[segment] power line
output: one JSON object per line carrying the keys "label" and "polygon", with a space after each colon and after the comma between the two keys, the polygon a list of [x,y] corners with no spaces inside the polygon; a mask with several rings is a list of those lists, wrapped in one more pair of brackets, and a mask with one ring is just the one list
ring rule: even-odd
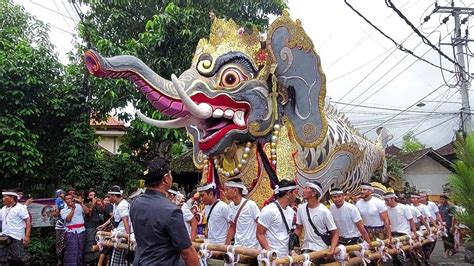
{"label": "power line", "polygon": [[[417,136],[426,132],[432,129],[442,125],[447,122],[453,120],[453,118],[449,118],[445,120],[440,123],[430,127],[424,130],[413,135],[413,137]],[[396,144],[400,143],[400,141],[396,143]]]}
{"label": "power line", "polygon": [[[446,85],[444,83],[442,84],[432,91],[425,96],[415,102],[411,105],[406,108],[393,116],[392,117],[377,125],[377,126],[370,129],[364,132],[363,134],[365,134],[375,129],[376,129],[385,123],[405,112],[409,109],[414,106],[418,103],[431,95]],[[452,76],[451,80],[453,78]]]}
{"label": "power line", "polygon": [[[422,38],[423,42],[439,53],[442,56],[452,63],[460,69],[460,71],[465,73],[465,71],[459,64],[459,63],[454,60],[448,56],[432,43],[427,38],[427,37],[422,34],[411,22],[393,3],[391,0],[385,0],[386,5],[390,8],[394,10],[406,23],[420,38]],[[466,73],[469,77],[471,73]],[[431,12],[434,13],[435,11]]]}
{"label": "power line", "polygon": [[[430,111],[426,111],[410,110],[393,108],[380,107],[374,106],[365,105],[355,104],[343,102],[335,101],[331,101],[331,103],[334,103],[344,105],[352,106],[356,107],[373,109],[380,110],[397,111],[401,111],[415,113],[423,113],[421,114],[431,113]],[[448,113],[444,112],[441,114],[454,114],[452,113]]]}
{"label": "power line", "polygon": [[[386,34],[364,16],[350,4],[345,0],[343,1],[358,15],[362,18],[370,25],[385,37],[394,43],[396,47],[400,50],[412,55],[413,56],[426,63],[437,68],[441,68],[441,67],[429,61],[424,59],[417,55],[412,51],[406,48],[401,44],[397,42],[392,38]],[[444,69],[444,70],[454,74],[456,72],[455,71]]]}

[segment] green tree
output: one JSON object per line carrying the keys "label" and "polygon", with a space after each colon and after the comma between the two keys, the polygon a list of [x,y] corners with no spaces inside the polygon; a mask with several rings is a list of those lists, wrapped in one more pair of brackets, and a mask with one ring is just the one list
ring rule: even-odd
{"label": "green tree", "polygon": [[474,164],[474,134],[471,133],[464,138],[461,134],[457,135],[457,139],[454,143],[458,160],[454,164],[454,173],[449,180],[451,187],[452,198],[461,206],[466,210],[463,212],[457,213],[457,219],[471,229],[471,239],[474,239]]}
{"label": "green tree", "polygon": [[404,153],[408,153],[415,152],[421,150],[425,148],[425,144],[424,144],[415,136],[413,131],[408,131],[403,137],[402,152]]}
{"label": "green tree", "polygon": [[0,176],[2,176],[2,186],[17,186],[19,181],[18,177],[30,177],[35,175],[44,158],[44,152],[48,152],[48,144],[58,140],[44,137],[46,132],[51,131],[57,118],[63,115],[61,110],[62,98],[61,75],[64,69],[59,62],[48,37],[47,26],[29,15],[20,7],[12,4],[8,1],[0,1],[0,81],[0,144]]}

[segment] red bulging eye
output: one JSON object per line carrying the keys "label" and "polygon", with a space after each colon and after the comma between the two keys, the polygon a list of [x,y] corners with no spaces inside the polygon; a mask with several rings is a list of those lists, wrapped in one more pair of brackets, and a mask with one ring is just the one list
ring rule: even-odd
{"label": "red bulging eye", "polygon": [[219,85],[222,87],[229,88],[233,88],[237,86],[243,81],[247,80],[248,78],[244,75],[238,69],[234,68],[229,68],[225,70],[224,70],[221,76]]}

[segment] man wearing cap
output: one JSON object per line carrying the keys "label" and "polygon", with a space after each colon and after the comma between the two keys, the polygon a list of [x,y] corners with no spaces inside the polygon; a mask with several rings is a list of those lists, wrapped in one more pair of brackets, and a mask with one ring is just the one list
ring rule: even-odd
{"label": "man wearing cap", "polygon": [[224,244],[226,240],[230,219],[230,214],[228,206],[225,202],[221,201],[217,198],[215,193],[216,189],[218,189],[214,183],[210,183],[197,188],[197,190],[199,193],[202,201],[205,206],[205,216],[207,220],[207,232],[205,232],[206,239],[205,242],[215,244]]}
{"label": "man wearing cap", "polygon": [[[303,197],[307,202],[298,206],[295,234],[299,236],[302,232],[304,227],[305,231],[304,240],[302,248],[303,252],[307,253],[315,251],[320,251],[329,248],[329,252],[326,256],[331,256],[334,254],[339,238],[339,233],[335,224],[332,214],[325,205],[319,203],[319,199],[322,195],[322,191],[320,183],[307,181],[303,191]],[[324,261],[320,261],[321,264]]]}
{"label": "man wearing cap", "polygon": [[356,244],[362,242],[361,236],[367,243],[371,242],[368,234],[365,228],[359,211],[356,206],[344,200],[345,194],[341,189],[337,188],[333,188],[330,192],[331,199],[333,202],[330,207],[330,211],[334,219],[336,226],[339,231],[339,244],[348,245]]}
{"label": "man wearing cap", "polygon": [[[130,234],[131,230],[131,222],[129,216],[129,205],[128,201],[124,199],[122,194],[123,192],[119,186],[115,185],[109,189],[108,194],[110,201],[113,205],[113,213],[114,229],[117,233]],[[118,265],[116,266],[124,265],[128,265],[126,258],[126,254],[125,250],[114,248],[112,252],[111,259],[111,265]]]}
{"label": "man wearing cap", "polygon": [[17,193],[11,190],[9,191],[2,192],[2,200],[4,205],[1,212],[2,224],[2,231],[0,235],[7,236],[10,243],[5,248],[6,254],[9,262],[13,265],[22,265],[27,262],[26,252],[24,246],[28,245],[30,241],[31,223],[28,212],[25,206],[17,203],[19,196]]}
{"label": "man wearing cap", "polygon": [[293,227],[294,210],[290,206],[296,199],[297,191],[297,187],[294,181],[283,180],[275,187],[274,194],[276,200],[267,205],[262,209],[257,221],[257,238],[262,248],[269,251],[272,250],[277,253],[278,257],[287,256],[289,253],[289,249],[290,231]]}
{"label": "man wearing cap", "polygon": [[240,179],[236,179],[225,183],[225,192],[226,198],[230,200],[229,206],[230,212],[230,225],[225,243],[227,245],[231,244],[232,239],[235,238],[234,246],[241,246],[259,249],[260,247],[256,237],[257,219],[260,213],[260,211],[256,203],[252,200],[243,198],[243,196],[248,194],[247,189]]}
{"label": "man wearing cap", "polygon": [[382,200],[372,196],[373,188],[371,184],[367,183],[361,183],[361,195],[362,199],[356,202],[356,206],[358,209],[364,222],[365,227],[370,236],[371,240],[382,239],[388,238],[391,242],[391,233],[390,224],[387,212],[387,208]]}
{"label": "man wearing cap", "polygon": [[185,199],[184,195],[180,193],[177,189],[178,188],[171,188],[167,191],[169,194],[169,199],[177,205],[182,210],[183,214],[183,218],[186,228],[186,229],[191,240],[195,239],[197,235],[197,230],[198,224],[193,214],[187,205],[188,204],[184,204],[185,200]]}
{"label": "man wearing cap", "polygon": [[199,265],[197,253],[193,247],[185,226],[181,209],[179,208],[167,198],[167,194],[173,182],[173,178],[169,170],[167,162],[161,158],[157,158],[149,163],[144,177],[146,188],[145,192],[133,201],[130,212],[137,245],[133,265]]}
{"label": "man wearing cap", "polygon": [[58,217],[58,219],[55,225],[56,252],[56,255],[57,265],[62,265],[62,259],[64,254],[65,244],[65,232],[66,228],[64,225],[64,220],[60,217],[60,212],[65,206],[64,198],[66,194],[64,190],[60,189],[59,189],[55,191],[56,196],[54,210],[53,215],[57,217]]}
{"label": "man wearing cap", "polygon": [[85,236],[84,215],[89,213],[90,209],[85,206],[82,202],[76,203],[73,195],[67,194],[64,198],[66,205],[60,212],[61,218],[65,221],[65,225],[66,229],[65,236],[66,242],[63,261],[64,265],[82,265],[83,259],[83,253]]}

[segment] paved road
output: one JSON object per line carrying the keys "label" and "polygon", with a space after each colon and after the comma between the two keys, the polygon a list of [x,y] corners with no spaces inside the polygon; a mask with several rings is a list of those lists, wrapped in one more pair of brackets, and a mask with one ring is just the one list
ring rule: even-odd
{"label": "paved road", "polygon": [[466,265],[472,265],[474,264],[465,263],[464,258],[465,251],[463,247],[460,247],[460,249],[458,253],[453,256],[446,259],[443,258],[444,253],[442,241],[437,241],[435,248],[435,249],[432,254],[431,260],[434,266],[435,265]]}

